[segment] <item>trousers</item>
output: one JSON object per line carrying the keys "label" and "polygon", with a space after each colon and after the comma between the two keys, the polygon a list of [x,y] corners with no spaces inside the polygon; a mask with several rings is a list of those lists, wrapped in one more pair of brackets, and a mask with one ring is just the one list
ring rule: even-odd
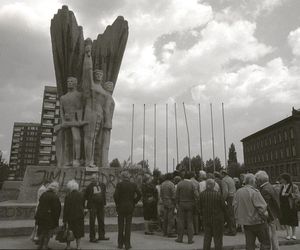
{"label": "trousers", "polygon": [[104,215],[104,206],[93,206],[89,211],[89,216],[90,234],[89,236],[91,240],[95,239],[96,233],[95,228],[95,224],[97,218],[98,226],[98,232],[99,238],[104,237],[105,235]]}
{"label": "trousers", "polygon": [[267,224],[265,222],[264,224],[250,225],[244,225],[244,230],[246,241],[246,250],[255,250],[255,241],[257,237],[260,243],[260,250],[270,250],[271,248],[271,246],[269,234],[269,229]]}
{"label": "trousers", "polygon": [[131,234],[132,214],[126,214],[118,213],[118,246],[123,246],[124,244],[126,249],[127,249],[131,247],[130,239],[131,235]]}

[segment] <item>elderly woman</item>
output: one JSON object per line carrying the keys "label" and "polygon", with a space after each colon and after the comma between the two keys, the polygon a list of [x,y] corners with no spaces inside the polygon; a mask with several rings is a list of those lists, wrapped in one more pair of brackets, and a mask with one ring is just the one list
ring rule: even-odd
{"label": "elderly woman", "polygon": [[61,204],[57,194],[60,185],[56,182],[52,182],[47,186],[47,191],[42,194],[39,200],[39,203],[35,217],[38,227],[40,239],[39,244],[39,249],[48,249],[48,245],[50,238],[53,234],[54,229],[58,226],[61,209]]}
{"label": "elderly woman", "polygon": [[[72,231],[76,240],[76,243],[77,249],[80,249],[80,239],[85,236],[84,235],[84,197],[82,193],[77,190],[79,190],[79,186],[77,182],[74,180],[72,180],[67,183],[67,187],[69,191],[65,198],[64,204],[63,217],[63,221],[67,229]],[[67,241],[67,248],[65,249],[71,249],[70,246],[70,241]]]}
{"label": "elderly woman", "polygon": [[[282,185],[281,187],[279,196],[280,202],[281,213],[280,224],[285,226],[287,235],[285,239],[289,240],[291,239],[296,240],[296,234],[295,236],[296,227],[298,226],[298,222],[297,211],[295,208],[295,198],[299,198],[299,189],[297,185],[292,183],[291,177],[288,173],[283,173],[282,175],[281,173],[279,180]],[[291,231],[292,228],[292,233]]]}
{"label": "elderly woman", "polygon": [[142,191],[143,211],[144,218],[145,222],[145,234],[148,235],[152,235],[153,231],[150,226],[151,222],[152,221],[157,219],[157,211],[158,193],[156,188],[152,180],[152,176],[148,175],[145,175],[143,179]]}

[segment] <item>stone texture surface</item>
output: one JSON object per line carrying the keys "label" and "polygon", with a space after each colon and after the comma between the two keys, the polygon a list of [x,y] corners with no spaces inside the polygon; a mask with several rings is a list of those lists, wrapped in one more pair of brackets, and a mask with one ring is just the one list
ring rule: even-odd
{"label": "stone texture surface", "polygon": [[[98,174],[99,180],[105,184],[107,189],[107,201],[112,203],[113,199],[113,195],[116,185],[119,181],[119,174],[124,169],[120,168],[102,168],[90,169],[83,167],[74,168],[72,167],[62,167],[40,166],[28,166],[25,173],[24,177],[23,182],[20,188],[20,193],[18,198],[18,202],[36,202],[37,192],[38,189],[42,184],[45,179],[56,180],[60,186],[59,195],[63,201],[66,191],[66,185],[69,180],[74,179],[79,183],[81,190],[85,188],[90,182],[91,177],[94,173]],[[128,170],[131,176],[131,180],[141,186],[143,174],[143,170],[139,168],[132,168]]]}

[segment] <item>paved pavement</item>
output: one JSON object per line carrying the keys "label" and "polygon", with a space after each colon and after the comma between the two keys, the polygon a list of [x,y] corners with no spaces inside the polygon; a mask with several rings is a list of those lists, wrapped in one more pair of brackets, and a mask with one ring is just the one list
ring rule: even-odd
{"label": "paved pavement", "polygon": [[[132,236],[131,241],[133,249],[141,249],[149,250],[153,249],[158,250],[166,250],[170,249],[174,250],[195,249],[202,249],[203,239],[203,235],[195,236],[193,244],[188,245],[186,235],[183,243],[176,243],[173,238],[166,238],[161,236],[161,234],[156,234],[151,236],[145,235],[143,231],[136,231],[132,232]],[[29,237],[23,236],[18,237],[6,237],[0,238],[0,249],[34,249],[38,248],[29,240]],[[86,234],[84,239],[82,239],[82,249],[116,249],[117,245],[117,232],[111,232],[106,235],[110,237],[110,241],[102,241],[98,243],[90,243],[88,240],[88,234]],[[245,241],[243,233],[240,233],[234,237],[224,236],[224,249],[244,249],[244,243]],[[292,246],[285,246],[280,248],[286,250],[290,249],[293,250],[300,249],[300,240],[293,241],[292,240],[288,241],[284,239],[285,235],[285,231],[278,231],[279,238],[281,245],[294,244]],[[52,238],[48,246],[53,249],[64,249],[66,244],[59,243]],[[300,239],[300,231],[298,228],[297,238]],[[75,247],[75,242],[72,242],[72,247]],[[295,244],[299,244],[295,246]]]}

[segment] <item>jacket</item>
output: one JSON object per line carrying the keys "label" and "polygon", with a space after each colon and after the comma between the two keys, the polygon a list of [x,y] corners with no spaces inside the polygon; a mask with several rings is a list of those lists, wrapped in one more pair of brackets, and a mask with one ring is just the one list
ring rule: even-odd
{"label": "jacket", "polygon": [[180,204],[182,202],[189,202],[194,204],[196,199],[196,191],[193,184],[190,180],[184,179],[178,183],[176,191],[176,200],[177,204]]}
{"label": "jacket", "polygon": [[[288,192],[286,193],[290,194],[288,196],[289,205],[291,209],[293,209],[295,205],[295,199],[300,199],[300,194],[298,186],[295,184],[291,183],[287,189]],[[280,190],[280,194],[281,196],[283,189],[283,185]]]}
{"label": "jacket", "polygon": [[268,182],[266,182],[259,187],[260,192],[262,195],[267,204],[268,216],[268,221],[272,221],[280,217],[280,208],[279,197],[276,191],[272,185]]}
{"label": "jacket", "polygon": [[105,206],[106,204],[106,187],[104,183],[99,183],[90,183],[87,187],[85,192],[84,199],[87,200],[87,208],[91,209],[89,208],[100,206]]}
{"label": "jacket", "polygon": [[243,225],[256,225],[265,223],[266,219],[265,214],[267,210],[267,204],[259,191],[253,187],[249,185],[245,185],[245,186],[239,189],[236,193],[233,200],[234,213],[238,224]]}
{"label": "jacket", "polygon": [[175,187],[174,183],[169,180],[165,180],[161,185],[161,189],[160,191],[162,202],[165,207],[167,207],[171,208],[175,206]]}
{"label": "jacket", "polygon": [[141,198],[141,193],[136,185],[137,184],[126,180],[121,182],[116,185],[116,188],[113,197],[116,205],[116,209],[118,214],[127,215],[132,214],[135,206],[137,203]]}
{"label": "jacket", "polygon": [[73,191],[66,195],[64,203],[63,216],[63,222],[68,222],[73,221],[79,219],[83,219],[84,217],[84,197],[82,193],[76,190]]}

